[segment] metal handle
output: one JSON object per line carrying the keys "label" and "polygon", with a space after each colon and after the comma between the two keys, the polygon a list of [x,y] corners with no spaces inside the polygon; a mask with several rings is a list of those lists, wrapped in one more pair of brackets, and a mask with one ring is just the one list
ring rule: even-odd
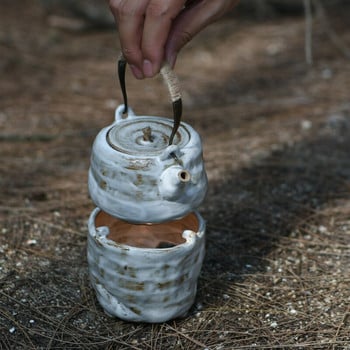
{"label": "metal handle", "polygon": [[[160,72],[168,88],[172,104],[173,110],[173,118],[174,122],[171,134],[169,138],[169,145],[172,145],[175,135],[179,127],[181,121],[182,113],[182,99],[180,91],[178,78],[174,72],[169,65],[170,64],[165,63],[161,69]],[[124,109],[123,114],[128,113],[128,105],[126,88],[125,79],[126,66],[127,62],[122,54],[118,61],[118,73],[119,81],[124,101]]]}

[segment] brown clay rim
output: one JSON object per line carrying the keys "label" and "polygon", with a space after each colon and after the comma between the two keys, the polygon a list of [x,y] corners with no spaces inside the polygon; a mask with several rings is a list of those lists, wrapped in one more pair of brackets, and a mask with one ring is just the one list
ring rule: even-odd
{"label": "brown clay rim", "polygon": [[110,232],[107,238],[117,243],[142,248],[168,248],[185,243],[186,240],[182,237],[182,233],[187,229],[198,233],[199,225],[199,221],[195,213],[191,213],[181,219],[164,223],[152,224],[132,224],[122,220],[115,218],[108,214],[102,211],[97,214],[95,221],[95,227],[107,226]]}

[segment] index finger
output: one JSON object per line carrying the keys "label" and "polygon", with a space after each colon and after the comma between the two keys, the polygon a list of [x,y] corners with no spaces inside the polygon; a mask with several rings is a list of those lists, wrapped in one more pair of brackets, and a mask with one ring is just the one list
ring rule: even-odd
{"label": "index finger", "polygon": [[142,41],[141,44],[142,53],[144,60],[144,68],[143,73],[149,77],[159,72],[164,56],[164,49],[170,30],[173,21],[181,11],[186,1],[184,0],[150,0],[150,1],[146,9],[146,15],[143,27]]}
{"label": "index finger", "polygon": [[138,67],[141,71],[143,59],[142,58],[141,45],[143,26],[145,13],[149,0],[110,0],[110,7],[117,23],[119,34],[119,39],[121,44],[121,48],[124,55],[129,64]]}

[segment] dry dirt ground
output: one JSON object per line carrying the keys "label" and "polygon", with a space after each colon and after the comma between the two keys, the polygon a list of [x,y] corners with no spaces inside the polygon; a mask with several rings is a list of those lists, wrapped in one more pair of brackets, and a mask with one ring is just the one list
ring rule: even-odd
{"label": "dry dirt ground", "polygon": [[[0,307],[0,349],[7,349],[319,349],[350,349],[350,58],[349,7],[327,11],[329,20],[315,16],[313,26],[313,66],[307,66],[304,56],[304,16],[260,20],[243,18],[237,13],[210,27],[196,38],[179,57],[176,69],[182,84],[184,99],[184,118],[202,134],[206,166],[210,183],[208,195],[200,210],[207,221],[207,252],[199,283],[197,299],[188,317],[161,324],[133,324],[107,317],[97,302],[88,281],[86,254],[87,218],[94,207],[87,194],[87,175],[91,146],[96,133],[113,120],[113,109],[122,101],[114,68],[119,49],[116,30],[68,31],[51,27],[40,6],[33,0],[15,1],[3,0],[0,13]],[[166,116],[171,112],[166,90],[159,79],[138,82],[128,74],[129,101],[136,113]]]}

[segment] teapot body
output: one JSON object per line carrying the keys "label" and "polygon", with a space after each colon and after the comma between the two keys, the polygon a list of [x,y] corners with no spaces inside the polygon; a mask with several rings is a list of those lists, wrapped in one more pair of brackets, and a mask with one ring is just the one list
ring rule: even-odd
{"label": "teapot body", "polygon": [[168,147],[168,136],[171,130],[173,121],[169,119],[150,116],[136,116],[130,108],[127,118],[123,118],[122,112],[125,106],[121,105],[116,110],[115,123],[101,130],[94,141],[89,172],[89,189],[90,195],[95,204],[104,211],[113,216],[134,223],[154,223],[174,220],[180,218],[196,209],[204,199],[207,188],[207,177],[205,173],[200,136],[191,126],[185,123],[181,124],[176,134],[172,145]]}

